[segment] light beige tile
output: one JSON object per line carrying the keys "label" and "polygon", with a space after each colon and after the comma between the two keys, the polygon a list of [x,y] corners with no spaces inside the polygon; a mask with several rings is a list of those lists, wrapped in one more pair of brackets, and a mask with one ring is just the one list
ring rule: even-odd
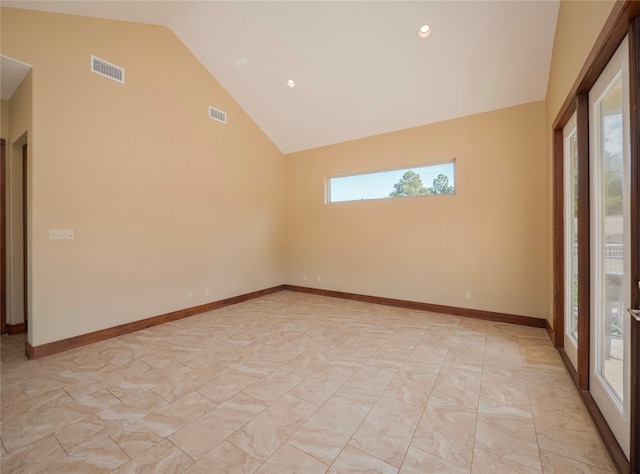
{"label": "light beige tile", "polygon": [[148,391],[140,394],[130,400],[114,406],[97,414],[97,417],[106,421],[121,420],[129,423],[133,422],[162,407],[168,404],[166,400],[152,391]]}
{"label": "light beige tile", "polygon": [[158,443],[164,438],[169,436],[187,424],[214,408],[215,403],[195,391],[187,396],[157,410],[111,434],[111,438],[130,456],[134,457]]}
{"label": "light beige tile", "polygon": [[103,389],[79,398],[75,400],[79,405],[93,408],[96,413],[121,403],[121,400],[106,389]]}
{"label": "light beige tile", "polygon": [[109,438],[104,438],[49,466],[46,471],[53,473],[109,473],[116,469],[131,459]]}
{"label": "light beige tile", "polygon": [[376,366],[372,362],[364,365],[349,378],[335,393],[335,395],[352,400],[362,405],[371,407],[376,402],[398,371],[398,367],[390,366]]}
{"label": "light beige tile", "polygon": [[431,345],[430,343],[420,342],[408,357],[405,363],[422,365],[426,369],[430,369],[437,373],[443,364],[448,351],[448,344],[442,345],[442,342],[435,343],[440,345]]}
{"label": "light beige tile", "polygon": [[[418,329],[415,327],[399,327],[393,334],[389,339],[389,342],[400,342],[405,343],[412,346],[416,346],[420,341],[425,333],[427,329]],[[417,312],[410,316],[419,317],[422,315]]]}
{"label": "light beige tile", "polygon": [[226,441],[224,441],[204,456],[195,464],[186,471],[185,474],[210,474],[214,465],[217,473],[227,473],[250,474],[256,471],[261,465],[260,463],[238,448]]}
{"label": "light beige tile", "polygon": [[607,469],[610,464],[607,454],[599,438],[589,420],[582,415],[574,412],[565,412],[560,414],[552,411],[550,416],[542,416],[534,411],[534,421],[538,444],[541,449],[600,468]]}
{"label": "light beige tile", "polygon": [[334,461],[369,411],[369,408],[358,404],[352,401],[337,396],[333,396],[301,426],[299,430],[289,439],[289,443],[307,453],[329,465]]}
{"label": "light beige tile", "polygon": [[411,444],[419,449],[466,468],[470,468],[473,450],[477,412],[473,409],[457,406],[455,401],[436,399],[432,396],[427,405],[416,430]]}
{"label": "light beige tile", "polygon": [[[63,409],[52,402],[28,412],[21,413],[19,418],[13,422],[2,422],[2,432],[3,442],[8,452],[12,452],[17,449],[36,441],[41,438],[53,433],[60,428],[77,422],[86,417],[86,411],[79,407],[74,408],[66,404],[61,405],[68,409]],[[70,400],[69,396],[56,399],[56,402]]]}
{"label": "light beige tile", "polygon": [[140,374],[125,379],[107,387],[107,389],[121,400],[125,401],[136,397],[142,393],[152,389],[169,379],[192,370],[185,365],[181,364],[176,361],[176,365],[165,367],[167,368],[152,368]]}
{"label": "light beige tile", "polygon": [[477,410],[482,375],[481,368],[476,366],[469,366],[457,367],[443,366],[437,378],[431,394],[431,397],[441,400],[447,400],[448,404],[457,408],[455,409]]}
{"label": "light beige tile", "polygon": [[408,404],[424,407],[429,397],[437,379],[438,369],[434,370],[432,366],[425,367],[424,365],[415,363],[405,363],[398,371],[384,392],[383,397],[395,399]]}
{"label": "light beige tile", "polygon": [[386,341],[371,357],[372,360],[379,360],[393,362],[400,365],[404,362],[413,351],[416,345],[410,343],[393,341]]}
{"label": "light beige tile", "polygon": [[485,368],[490,367],[519,367],[523,365],[522,356],[519,342],[517,336],[499,335],[492,335],[488,334],[484,354],[483,364]]}
{"label": "light beige tile", "polygon": [[509,407],[481,407],[478,416],[476,429],[475,448],[489,452],[495,456],[527,466],[538,471],[541,469],[536,435],[532,416],[530,411]]}
{"label": "light beige tile", "polygon": [[[23,422],[32,418],[34,414],[39,413],[49,405],[61,398],[69,398],[69,395],[62,389],[58,389],[34,398],[27,398],[19,402],[12,406],[11,410],[2,410],[2,425],[7,426],[17,423]],[[3,387],[9,383],[3,373],[2,376],[2,385]]]}
{"label": "light beige tile", "polygon": [[10,454],[3,454],[0,461],[1,467],[0,471],[7,473],[36,473],[41,471],[53,463],[66,457],[67,454],[58,442],[54,435],[49,435],[17,450]]}
{"label": "light beige tile", "polygon": [[265,403],[272,403],[286,393],[303,380],[310,374],[307,370],[295,367],[291,367],[284,365],[251,385],[242,390],[244,393]]}
{"label": "light beige tile", "polygon": [[535,366],[562,366],[562,361],[558,353],[553,347],[548,339],[545,340],[541,338],[534,337],[520,336],[519,340],[521,348],[522,363]]}
{"label": "light beige tile", "polygon": [[324,474],[327,470],[327,466],[316,459],[308,455],[288,444],[284,444],[272,457],[256,471],[256,473],[265,474],[280,474],[284,473],[295,474]]}
{"label": "light beige tile", "polygon": [[409,405],[396,400],[383,397],[376,403],[349,442],[349,444],[380,459],[393,466],[400,467],[423,410],[422,406]]}
{"label": "light beige tile", "polygon": [[242,393],[239,393],[199,418],[188,424],[169,437],[171,441],[197,461],[226,438],[265,409],[266,405]]}
{"label": "light beige tile", "polygon": [[263,463],[316,411],[316,406],[291,395],[285,394],[273,404],[259,414],[227,439],[255,459]]}
{"label": "light beige tile", "polygon": [[309,376],[294,387],[289,393],[297,397],[314,404],[320,406],[333,395],[338,388],[353,374],[353,370],[345,367],[325,366]]}
{"label": "light beige tile", "polygon": [[519,408],[523,410],[531,410],[531,404],[524,370],[511,367],[511,368],[496,367],[490,368],[484,367],[482,374],[482,380],[479,404],[484,407],[512,407]]}
{"label": "light beige tile", "polygon": [[55,433],[56,437],[67,452],[71,454],[92,444],[108,436],[112,433],[120,429],[128,423],[124,420],[105,420],[101,419],[96,416],[91,416],[63,428]]}
{"label": "light beige tile", "polygon": [[474,474],[495,473],[532,474],[538,474],[542,472],[539,468],[533,468],[529,466],[521,464],[512,460],[506,459],[491,451],[483,449],[475,448],[471,472]]}
{"label": "light beige tile", "polygon": [[[145,471],[163,470],[160,460],[166,454],[170,472],[188,468],[187,455],[195,462],[192,472],[207,472],[212,465],[222,472],[253,472],[260,462],[226,440],[230,437],[265,462],[265,472],[324,472],[332,462],[334,472],[367,471],[393,472],[399,464],[404,472],[513,472],[542,469],[546,472],[608,472],[614,470],[570,377],[543,329],[464,318],[286,291],[33,361],[23,359],[25,336],[2,336],[0,346],[2,381],[0,385],[0,452],[4,471],[20,458],[33,459],[34,470],[53,459],[48,472],[96,472],[116,470],[135,456],[126,469],[140,465]],[[401,465],[398,461],[411,429],[411,417],[402,410],[381,410],[384,403],[424,410]],[[280,405],[293,397],[300,400],[289,410]],[[351,440],[370,453],[347,444]],[[398,436],[387,436],[398,426]]]}
{"label": "light beige tile", "polygon": [[152,472],[157,474],[164,473],[170,474],[183,472],[194,464],[193,460],[168,440],[163,441],[121,466],[116,472],[119,474],[129,474],[138,473],[143,474]]}
{"label": "light beige tile", "polygon": [[467,469],[447,461],[432,454],[423,451],[412,445],[408,450],[400,470],[400,474],[438,474],[442,473],[453,474],[469,474],[469,469]]}
{"label": "light beige tile", "polygon": [[215,365],[207,367],[200,367],[190,370],[154,387],[152,390],[168,401],[172,402],[187,395],[214,380],[222,374],[228,372],[227,368],[221,365]]}
{"label": "light beige tile", "polygon": [[231,370],[222,374],[214,380],[203,385],[198,388],[198,392],[218,403],[221,403],[261,379],[258,377],[236,372]]}
{"label": "light beige tile", "polygon": [[[78,382],[65,386],[65,389],[73,399],[78,399],[117,383],[130,377],[134,377],[146,371],[151,369],[151,366],[139,360],[133,360],[120,366],[107,365],[96,369],[95,377],[81,377]],[[85,360],[81,357],[80,360]]]}
{"label": "light beige tile", "polygon": [[132,458],[137,456],[161,442],[164,438],[154,431],[154,427],[141,423],[139,421],[125,427],[124,429],[113,432],[110,436],[126,454]]}
{"label": "light beige tile", "polygon": [[540,451],[540,455],[543,473],[568,474],[609,474],[617,472],[610,463],[608,466],[598,467],[548,451],[541,449]]}
{"label": "light beige tile", "polygon": [[456,339],[450,346],[444,361],[444,366],[478,366],[482,365],[484,354],[484,336],[480,337],[474,337],[469,341],[459,338],[457,342]]}
{"label": "light beige tile", "polygon": [[327,472],[331,474],[379,474],[394,474],[398,472],[398,469],[390,465],[351,446],[347,445]]}
{"label": "light beige tile", "polygon": [[8,407],[30,400],[29,398],[22,388],[19,384],[10,384],[6,379],[0,387],[0,406],[4,412]]}

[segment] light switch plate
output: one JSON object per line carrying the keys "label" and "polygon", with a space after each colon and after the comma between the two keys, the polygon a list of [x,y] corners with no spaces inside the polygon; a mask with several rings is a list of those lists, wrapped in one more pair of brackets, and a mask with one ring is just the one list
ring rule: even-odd
{"label": "light switch plate", "polygon": [[74,229],[49,229],[49,240],[69,240],[74,239]]}

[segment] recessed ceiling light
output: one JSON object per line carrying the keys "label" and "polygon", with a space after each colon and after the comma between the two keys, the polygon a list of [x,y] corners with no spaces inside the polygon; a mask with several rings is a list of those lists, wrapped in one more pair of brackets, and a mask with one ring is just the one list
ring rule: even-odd
{"label": "recessed ceiling light", "polygon": [[431,30],[430,26],[425,24],[420,27],[418,31],[418,34],[420,38],[424,39],[428,38],[431,34]]}
{"label": "recessed ceiling light", "polygon": [[288,87],[292,89],[296,87],[296,84],[294,80],[292,79],[288,79],[286,83]]}

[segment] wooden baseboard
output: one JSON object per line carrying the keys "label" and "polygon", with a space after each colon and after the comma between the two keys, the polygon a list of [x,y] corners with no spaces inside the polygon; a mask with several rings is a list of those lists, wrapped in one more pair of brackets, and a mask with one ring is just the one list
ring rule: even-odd
{"label": "wooden baseboard", "polygon": [[548,323],[545,319],[521,316],[487,311],[417,302],[388,298],[355,294],[337,291],[317,289],[292,285],[281,285],[271,288],[160,315],[129,323],[37,346],[32,346],[27,342],[25,346],[25,355],[32,360],[37,359],[93,343],[116,337],[143,329],[246,301],[270,294],[285,290],[359,301],[390,306],[400,307],[493,321],[543,328],[548,328]]}
{"label": "wooden baseboard", "polygon": [[508,314],[467,308],[456,307],[388,298],[350,293],[338,291],[311,288],[292,285],[284,285],[286,290],[298,292],[358,301],[364,302],[419,310],[445,314],[492,321],[515,324],[540,328],[545,328],[549,325],[546,319]]}
{"label": "wooden baseboard", "polygon": [[616,469],[621,473],[626,473],[630,472],[630,464],[611,430],[603,416],[591,394],[588,390],[580,390],[578,387],[578,376],[576,371],[563,348],[557,348],[558,351],[575,385],[600,437]]}
{"label": "wooden baseboard", "polygon": [[93,332],[37,346],[32,346],[27,342],[25,346],[25,354],[31,360],[37,359],[93,343],[116,337],[143,329],[221,308],[285,290],[285,284],[274,287],[225,299],[148,318]]}
{"label": "wooden baseboard", "polygon": [[556,345],[555,340],[555,331],[553,327],[551,325],[548,320],[545,320],[546,325],[545,327],[547,334],[551,341],[554,346]]}
{"label": "wooden baseboard", "polygon": [[621,473],[630,473],[630,464],[601,412],[598,407],[590,392],[586,390],[579,390],[580,394],[584,404],[595,425],[597,431],[601,438],[603,443],[609,454],[616,469]]}
{"label": "wooden baseboard", "polygon": [[21,334],[26,332],[26,324],[24,323],[19,323],[17,324],[7,324],[7,332],[10,336],[11,335]]}
{"label": "wooden baseboard", "polygon": [[557,348],[558,351],[563,361],[565,366],[575,385],[577,388],[579,384],[577,372],[567,354],[564,348]]}

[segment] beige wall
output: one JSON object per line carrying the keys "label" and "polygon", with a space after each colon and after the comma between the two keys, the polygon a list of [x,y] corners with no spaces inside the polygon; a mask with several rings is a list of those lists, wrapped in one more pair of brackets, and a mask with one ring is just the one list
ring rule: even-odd
{"label": "beige wall", "polygon": [[563,0],[560,5],[555,35],[549,80],[545,102],[548,124],[548,134],[550,139],[551,126],[585,62],[616,0],[598,1],[571,1]]}
{"label": "beige wall", "polygon": [[[547,282],[547,258],[550,252],[546,238],[550,224],[547,214],[544,102],[538,102],[293,154],[286,155],[287,205],[287,282],[291,284],[536,317],[547,317],[550,298]],[[394,168],[453,159],[456,163],[456,195],[377,200],[324,204],[324,185],[328,176]],[[466,290],[472,291],[472,300],[465,300]]]}
{"label": "beige wall", "polygon": [[0,100],[0,138],[5,138],[3,139],[8,140],[9,132],[9,102],[6,100]]}
{"label": "beige wall", "polygon": [[[283,283],[284,161],[282,154],[175,36],[165,27],[10,9],[2,9],[2,53],[33,65],[33,132],[31,136],[31,318],[30,343],[37,345]],[[91,53],[126,69],[126,85],[90,73],[89,61]],[[75,229],[75,241],[48,241],[49,228]],[[207,118],[209,104],[228,112],[229,122],[226,126]],[[193,299],[186,299],[187,291],[193,291]]]}
{"label": "beige wall", "polygon": [[[31,344],[37,345],[287,282],[294,284],[551,319],[551,125],[614,2],[561,2],[546,101],[496,111],[289,155],[285,158],[175,36],[164,27],[2,8],[2,53],[34,65],[28,97],[29,125],[12,114],[11,104],[3,103],[1,132],[14,140],[28,129],[30,160]],[[456,158],[457,195],[325,205],[324,184],[327,176],[436,162]],[[88,71],[91,53],[126,68],[126,82],[123,86]],[[47,235],[50,228],[74,228],[77,238],[72,241],[49,241]],[[206,118],[209,104],[229,113],[229,124],[225,126]],[[472,291],[472,300],[464,299],[466,290]]]}
{"label": "beige wall", "polygon": [[[546,181],[549,206],[547,210],[549,222],[552,222],[553,211],[552,206],[553,184],[552,167],[553,158],[552,153],[552,139],[553,123],[577,78],[615,3],[615,0],[599,1],[573,1],[563,0],[560,5],[554,42],[548,86],[545,100],[547,156],[548,169]],[[553,278],[552,255],[549,255],[549,272],[547,278],[550,294],[553,294]],[[547,240],[552,249],[552,228],[550,224]]]}

